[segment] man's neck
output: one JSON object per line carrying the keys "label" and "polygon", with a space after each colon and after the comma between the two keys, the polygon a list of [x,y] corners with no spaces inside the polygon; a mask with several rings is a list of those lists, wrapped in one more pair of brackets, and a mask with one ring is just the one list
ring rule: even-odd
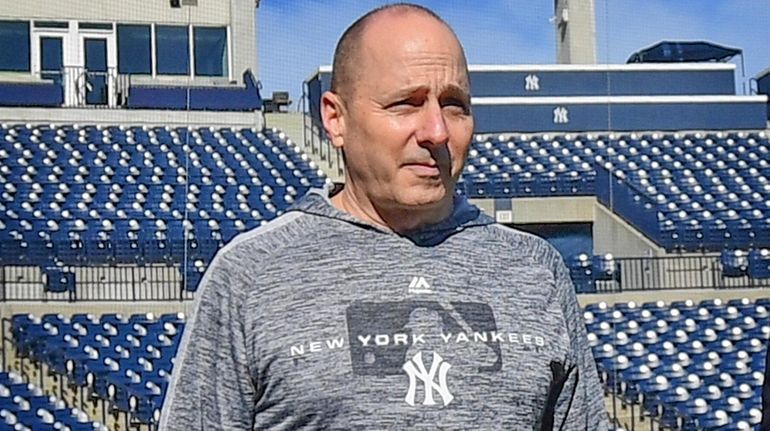
{"label": "man's neck", "polygon": [[414,231],[426,226],[440,222],[450,216],[453,209],[453,202],[451,201],[427,208],[400,208],[375,205],[369,198],[356,192],[352,188],[346,187],[331,198],[332,205],[339,210],[347,213],[358,219],[393,231],[401,234]]}

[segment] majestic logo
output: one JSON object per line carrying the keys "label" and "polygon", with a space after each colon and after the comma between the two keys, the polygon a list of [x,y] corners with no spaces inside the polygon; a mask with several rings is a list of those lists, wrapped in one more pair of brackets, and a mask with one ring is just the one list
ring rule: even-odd
{"label": "majestic logo", "polygon": [[[429,370],[426,370],[425,366],[422,360],[422,352],[418,352],[413,358],[405,363],[402,368],[407,374],[409,378],[409,387],[405,399],[407,404],[414,406],[418,379],[422,381],[424,385],[424,399],[422,404],[430,406],[436,405],[433,396],[433,390],[437,391],[441,397],[445,407],[454,399],[447,386],[446,377],[451,365],[443,360],[439,353],[433,352],[433,359]],[[438,376],[438,384],[433,380]]]}
{"label": "majestic logo", "polygon": [[416,276],[412,278],[412,279],[409,285],[408,292],[412,294],[429,293],[434,293],[430,285],[424,277],[420,276]]}
{"label": "majestic logo", "polygon": [[528,74],[525,78],[525,90],[528,91],[539,91],[540,88],[539,83],[539,79],[537,75],[533,74]]}
{"label": "majestic logo", "polygon": [[553,111],[553,123],[558,124],[565,124],[569,122],[568,111],[566,107],[556,107]]}

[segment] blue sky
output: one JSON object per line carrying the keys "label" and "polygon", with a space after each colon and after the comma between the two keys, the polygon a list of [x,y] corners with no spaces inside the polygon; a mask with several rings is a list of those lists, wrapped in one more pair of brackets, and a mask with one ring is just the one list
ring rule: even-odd
{"label": "blue sky", "polygon": [[[770,0],[595,0],[597,59],[599,63],[624,63],[631,53],[662,40],[706,40],[744,50],[746,77],[752,77],[770,65]],[[368,10],[389,2],[378,0],[263,0],[257,12],[257,28],[259,72],[265,98],[276,90],[288,90],[295,102],[301,93],[301,84],[321,65],[330,64],[337,39],[348,25]],[[553,0],[419,0],[414,2],[430,7],[446,20],[455,30],[464,46],[469,62],[477,64],[555,64],[555,40],[553,24],[548,21],[553,14]],[[738,72],[740,78],[740,59],[734,59]],[[736,88],[741,93],[740,81]]]}

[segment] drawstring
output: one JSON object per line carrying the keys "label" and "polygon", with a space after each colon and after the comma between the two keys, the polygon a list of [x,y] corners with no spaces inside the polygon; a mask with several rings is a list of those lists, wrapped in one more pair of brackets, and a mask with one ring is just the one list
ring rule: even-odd
{"label": "drawstring", "polygon": [[[552,431],[553,429],[556,404],[559,397],[570,375],[575,369],[574,365],[565,371],[564,365],[560,362],[556,361],[551,361],[550,366],[552,374],[552,379],[547,393],[546,402],[540,422],[540,431]],[[569,400],[571,405],[572,399]]]}

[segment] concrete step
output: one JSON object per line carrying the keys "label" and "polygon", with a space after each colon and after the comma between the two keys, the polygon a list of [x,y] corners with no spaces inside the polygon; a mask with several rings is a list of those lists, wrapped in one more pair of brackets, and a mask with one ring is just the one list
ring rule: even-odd
{"label": "concrete step", "polygon": [[293,142],[297,143],[330,179],[336,183],[344,182],[344,169],[341,152],[332,147],[329,142],[321,139],[318,127],[311,127],[310,118],[299,112],[289,112],[285,113],[271,113],[265,114],[265,128],[276,128],[284,132]]}

